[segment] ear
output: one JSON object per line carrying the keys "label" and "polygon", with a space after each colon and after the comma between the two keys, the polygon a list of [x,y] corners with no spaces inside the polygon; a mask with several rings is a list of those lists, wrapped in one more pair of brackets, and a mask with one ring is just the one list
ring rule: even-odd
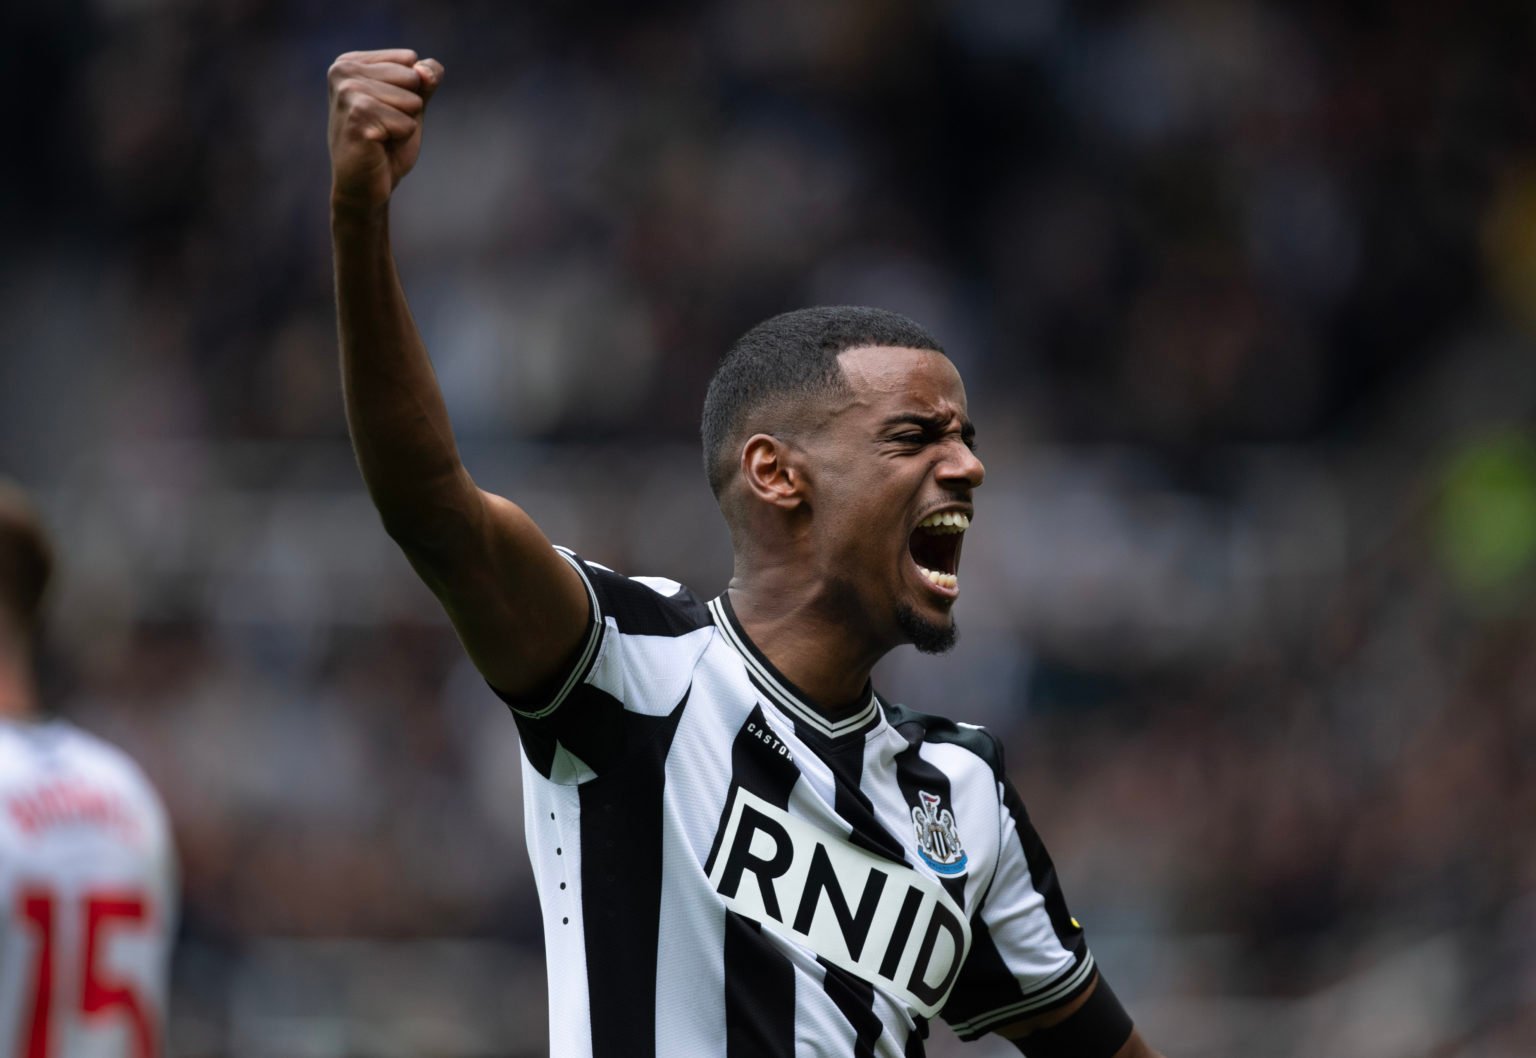
{"label": "ear", "polygon": [[743,446],[740,465],[741,478],[749,494],[759,500],[787,510],[800,506],[804,501],[805,476],[795,447],[782,439],[766,433],[757,433],[748,438]]}

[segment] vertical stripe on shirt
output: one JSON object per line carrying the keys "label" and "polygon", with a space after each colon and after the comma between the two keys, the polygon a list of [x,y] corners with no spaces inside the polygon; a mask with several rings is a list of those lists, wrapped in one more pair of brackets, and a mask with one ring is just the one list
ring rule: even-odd
{"label": "vertical stripe on shirt", "polygon": [[[901,845],[879,822],[872,805],[860,787],[863,777],[864,739],[853,739],[839,745],[829,746],[820,755],[832,772],[835,784],[834,811],[853,828],[850,837],[853,844],[898,863],[906,863]],[[882,1025],[874,1010],[874,990],[871,984],[821,960],[826,970],[825,990],[856,1032],[854,1058],[869,1058],[882,1033]],[[806,738],[809,746],[826,745],[825,740]]]}
{"label": "vertical stripe on shirt", "polygon": [[[726,916],[724,968],[727,1058],[793,1058],[795,1047],[795,970],[789,959],[760,925],[728,909]],[[714,859],[721,853],[720,837],[741,788],[781,809],[787,809],[792,790],[801,776],[792,759],[773,748],[777,739],[758,704],[739,728],[731,749],[733,782],[721,819],[720,829],[704,871],[711,873]]]}
{"label": "vertical stripe on shirt", "polygon": [[622,717],[625,752],[603,775],[580,786],[582,910],[584,925],[593,1058],[649,1058],[655,1054],[656,957],[661,903],[664,764],[688,700],[688,693],[664,718],[625,712]]}

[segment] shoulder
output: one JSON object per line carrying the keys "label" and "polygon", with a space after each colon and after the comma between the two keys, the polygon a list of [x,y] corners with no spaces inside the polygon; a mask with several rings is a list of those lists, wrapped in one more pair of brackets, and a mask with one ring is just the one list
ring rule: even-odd
{"label": "shoulder", "polygon": [[649,576],[627,576],[598,563],[584,559],[566,548],[556,548],[582,575],[591,594],[595,612],[603,621],[612,623],[623,634],[679,637],[712,624],[707,605],[690,589],[672,579]]}
{"label": "shoulder", "polygon": [[10,813],[26,830],[53,820],[87,820],[113,824],[128,823],[149,850],[170,848],[169,819],[164,803],[141,767],[120,747],[65,720],[55,718],[33,722],[0,724],[0,793],[5,797]]}
{"label": "shoulder", "polygon": [[39,725],[34,738],[37,753],[42,757],[52,756],[61,761],[71,772],[102,786],[111,786],[160,812],[161,800],[152,783],[137,761],[119,746],[66,720],[53,719]]}
{"label": "shoulder", "polygon": [[1003,781],[1005,777],[1005,767],[1001,742],[991,732],[980,726],[955,721],[946,717],[920,712],[898,704],[888,703],[882,699],[881,703],[889,724],[912,743],[952,745],[967,751],[987,765],[996,780]]}

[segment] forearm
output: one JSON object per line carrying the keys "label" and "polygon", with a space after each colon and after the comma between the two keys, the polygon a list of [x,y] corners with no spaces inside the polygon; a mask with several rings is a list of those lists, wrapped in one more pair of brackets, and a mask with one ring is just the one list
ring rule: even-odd
{"label": "forearm", "polygon": [[409,309],[390,249],[387,207],[362,209],[336,205],[331,212],[343,388],[349,432],[366,486],[390,533],[405,546],[436,547],[469,528],[479,496],[460,460],[446,407],[426,349]]}

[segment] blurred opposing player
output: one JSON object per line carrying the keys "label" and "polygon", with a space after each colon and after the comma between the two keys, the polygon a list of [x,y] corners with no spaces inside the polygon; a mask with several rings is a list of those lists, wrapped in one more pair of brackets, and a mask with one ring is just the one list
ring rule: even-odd
{"label": "blurred opposing player", "polygon": [[52,551],[40,521],[20,491],[0,480],[0,1058],[151,1058],[162,1053],[167,990],[167,971],[176,911],[174,855],[164,808],[143,773],[122,751],[62,720],[48,717],[39,701],[33,656],[40,607],[52,569]]}

